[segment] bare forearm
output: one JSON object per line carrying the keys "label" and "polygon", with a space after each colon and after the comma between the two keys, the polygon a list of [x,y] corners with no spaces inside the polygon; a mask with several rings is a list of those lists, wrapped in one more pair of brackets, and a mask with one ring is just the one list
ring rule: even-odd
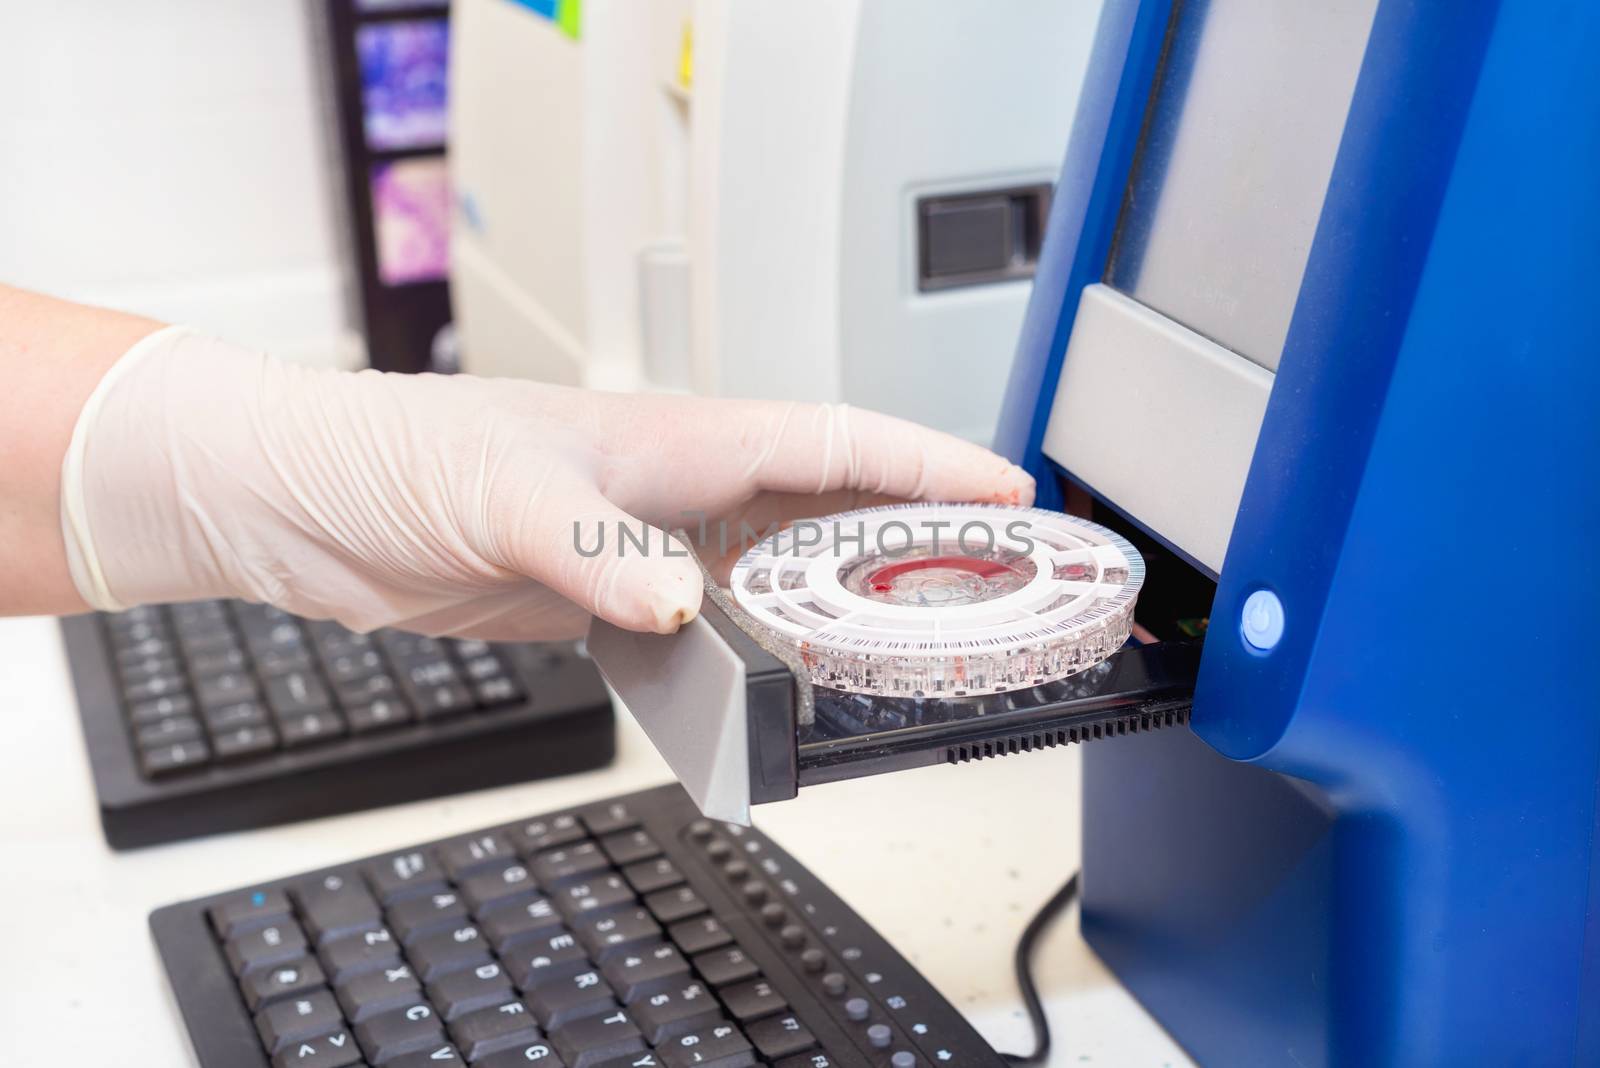
{"label": "bare forearm", "polygon": [[161,325],[141,317],[74,304],[0,285],[0,615],[74,612],[85,607],[69,573],[60,520],[60,485],[62,462],[80,409],[106,370],[139,339]]}

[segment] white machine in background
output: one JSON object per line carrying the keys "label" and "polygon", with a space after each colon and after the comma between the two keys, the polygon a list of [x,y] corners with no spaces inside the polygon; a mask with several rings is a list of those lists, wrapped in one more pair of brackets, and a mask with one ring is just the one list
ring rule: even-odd
{"label": "white machine in background", "polygon": [[752,3],[735,0],[583,0],[577,35],[557,4],[521,0],[454,0],[450,156],[456,203],[451,283],[466,370],[587,385],[848,402],[893,412],[986,442],[992,432],[1025,306],[1053,178],[1063,153],[1100,3],[1012,0],[1003,6],[894,0]]}

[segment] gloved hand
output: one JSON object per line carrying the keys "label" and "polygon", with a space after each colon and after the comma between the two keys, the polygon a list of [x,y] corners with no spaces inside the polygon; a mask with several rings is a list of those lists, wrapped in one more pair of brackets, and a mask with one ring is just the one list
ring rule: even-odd
{"label": "gloved hand", "polygon": [[[593,392],[513,380],[320,371],[287,364],[185,329],[171,326],[143,339],[111,367],[81,412],[62,469],[63,524],[73,578],[85,601],[104,611],[144,603],[236,596],[365,630],[382,626],[496,639],[566,638],[583,633],[591,612],[628,629],[669,633],[697,613],[703,587],[693,560],[663,553],[667,529],[727,521],[735,555],[740,522],[762,532],[772,523],[900,498],[1031,502],[1033,481],[1019,469],[984,449],[885,415],[834,406]],[[647,555],[618,542],[618,524],[649,543]],[[591,554],[602,526],[605,550]]]}

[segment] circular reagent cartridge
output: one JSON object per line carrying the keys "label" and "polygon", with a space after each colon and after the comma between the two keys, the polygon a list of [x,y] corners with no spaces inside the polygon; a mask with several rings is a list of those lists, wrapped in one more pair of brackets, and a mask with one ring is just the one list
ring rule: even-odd
{"label": "circular reagent cartridge", "polygon": [[794,648],[817,687],[893,697],[944,698],[1004,692],[1035,686],[1074,674],[1104,660],[1126,642],[1145,568],[1141,556],[1123,537],[1093,522],[1047,510],[997,505],[920,503],[864,509],[801,522],[758,543],[742,555],[730,577],[734,600],[768,638]]}

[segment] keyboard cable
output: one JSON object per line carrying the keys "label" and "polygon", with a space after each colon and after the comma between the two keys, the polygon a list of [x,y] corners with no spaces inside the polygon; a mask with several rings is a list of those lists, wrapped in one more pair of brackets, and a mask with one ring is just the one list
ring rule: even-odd
{"label": "keyboard cable", "polygon": [[1015,974],[1035,1036],[1035,1050],[1030,1054],[1002,1053],[1002,1058],[1012,1065],[1028,1066],[1044,1064],[1049,1057],[1051,1043],[1049,1026],[1033,975],[1032,960],[1038,941],[1044,932],[1077,895],[1080,874],[1075,872],[1055,894],[1043,905],[1026,926],[1017,943],[1014,959]]}

